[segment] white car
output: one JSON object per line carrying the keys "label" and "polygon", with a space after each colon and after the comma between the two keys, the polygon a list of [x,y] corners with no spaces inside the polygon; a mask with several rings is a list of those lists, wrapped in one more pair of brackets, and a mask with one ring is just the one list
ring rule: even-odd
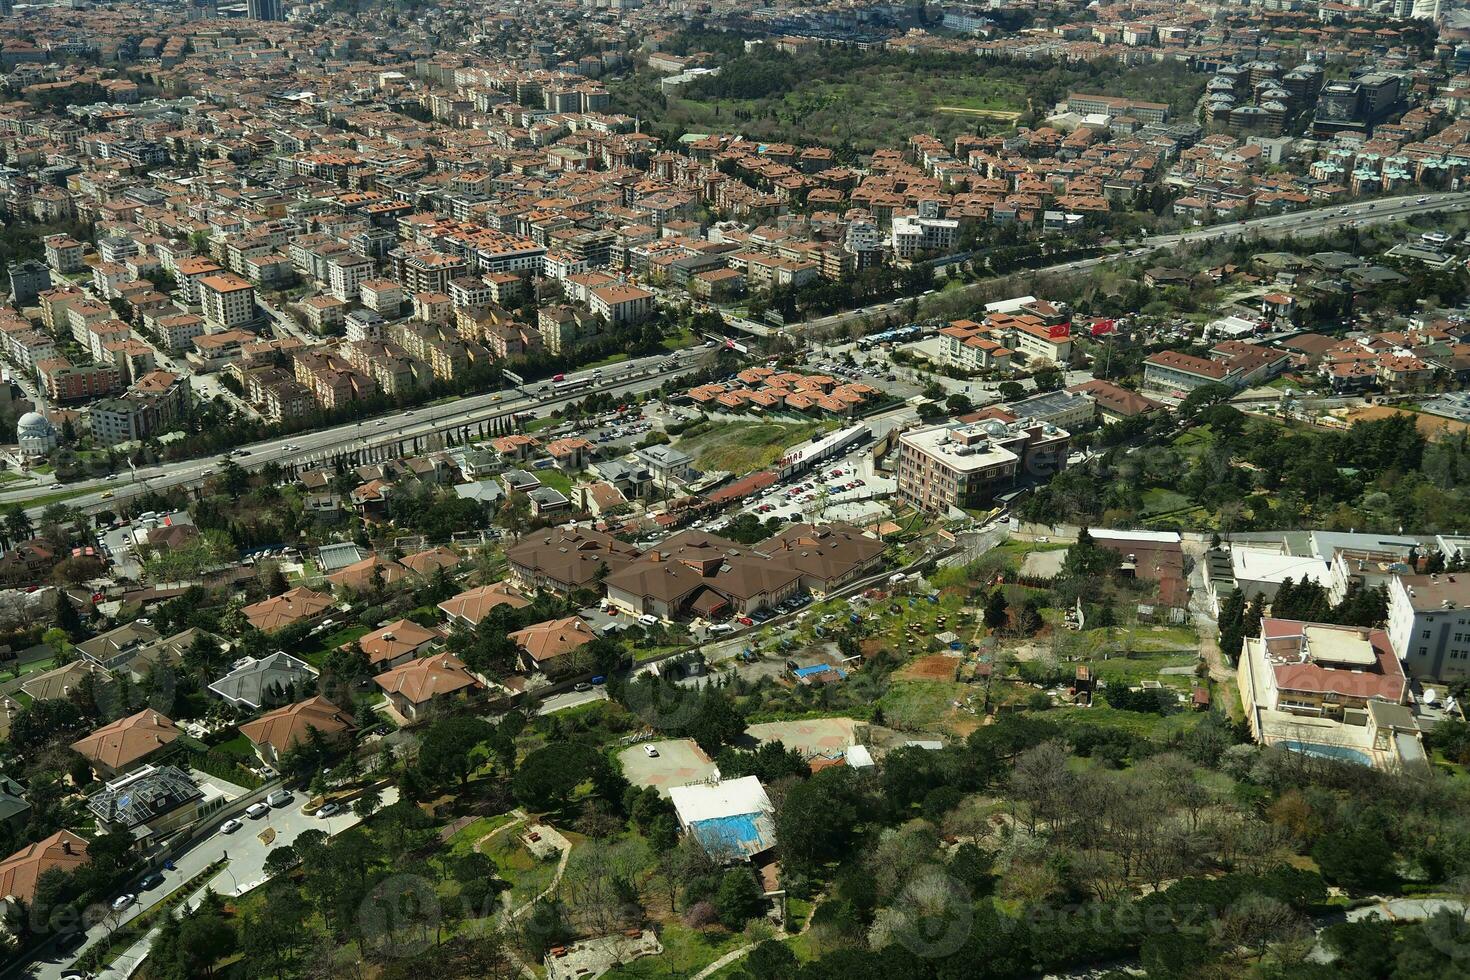
{"label": "white car", "polygon": [[125,910],[135,903],[137,899],[135,895],[128,893],[118,897],[111,903],[111,907],[114,912],[120,912]]}
{"label": "white car", "polygon": [[245,813],[251,819],[259,819],[269,813],[270,807],[266,802],[258,802],[248,807]]}
{"label": "white car", "polygon": [[223,822],[219,828],[219,832],[223,834],[232,834],[239,830],[242,826],[241,822],[232,818]]}
{"label": "white car", "polygon": [[645,744],[643,748],[646,756],[651,758],[655,758],[659,757],[659,752],[653,745]]}
{"label": "white car", "polygon": [[648,626],[656,625],[659,621],[658,617],[648,614],[643,614],[638,617],[638,621],[641,625]]}
{"label": "white car", "polygon": [[732,632],[734,627],[727,623],[716,623],[709,627],[708,632],[712,635],[720,635]]}

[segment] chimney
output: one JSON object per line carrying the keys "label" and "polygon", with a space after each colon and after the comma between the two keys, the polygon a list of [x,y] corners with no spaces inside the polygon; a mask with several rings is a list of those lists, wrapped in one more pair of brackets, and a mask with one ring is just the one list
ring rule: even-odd
{"label": "chimney", "polygon": [[70,856],[73,852],[73,848],[71,842],[68,838],[63,838],[61,842],[63,853]]}

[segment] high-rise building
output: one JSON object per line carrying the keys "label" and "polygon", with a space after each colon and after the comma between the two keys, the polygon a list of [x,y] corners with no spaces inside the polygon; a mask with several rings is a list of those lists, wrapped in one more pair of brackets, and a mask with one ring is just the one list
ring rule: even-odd
{"label": "high-rise building", "polygon": [[247,14],[250,19],[265,21],[281,21],[285,19],[282,0],[247,0]]}

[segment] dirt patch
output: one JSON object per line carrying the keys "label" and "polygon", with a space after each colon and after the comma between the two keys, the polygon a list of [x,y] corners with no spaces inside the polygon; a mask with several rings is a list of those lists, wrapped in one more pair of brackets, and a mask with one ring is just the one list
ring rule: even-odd
{"label": "dirt patch", "polygon": [[909,680],[954,680],[956,666],[960,664],[959,659],[940,654],[917,658],[897,672],[896,679]]}
{"label": "dirt patch", "polygon": [[1013,123],[1020,117],[1021,113],[1016,111],[967,108],[967,107],[939,105],[935,107],[935,111],[970,115],[992,120]]}
{"label": "dirt patch", "polygon": [[1454,434],[1470,430],[1470,424],[1424,413],[1414,412],[1388,406],[1374,406],[1349,413],[1345,418],[1350,423],[1361,421],[1373,421],[1397,415],[1408,415],[1414,417],[1419,432],[1431,441],[1442,437],[1447,434]]}

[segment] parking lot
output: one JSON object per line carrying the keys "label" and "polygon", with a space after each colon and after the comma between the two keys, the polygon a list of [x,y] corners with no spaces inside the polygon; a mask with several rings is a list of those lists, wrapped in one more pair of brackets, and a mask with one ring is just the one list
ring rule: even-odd
{"label": "parking lot", "polygon": [[[716,771],[715,765],[697,744],[688,739],[650,741],[631,746],[621,751],[619,755],[625,777],[633,784],[642,787],[652,786],[663,796],[667,797],[670,788],[704,780]],[[652,758],[646,751],[650,746],[659,754]]]}

